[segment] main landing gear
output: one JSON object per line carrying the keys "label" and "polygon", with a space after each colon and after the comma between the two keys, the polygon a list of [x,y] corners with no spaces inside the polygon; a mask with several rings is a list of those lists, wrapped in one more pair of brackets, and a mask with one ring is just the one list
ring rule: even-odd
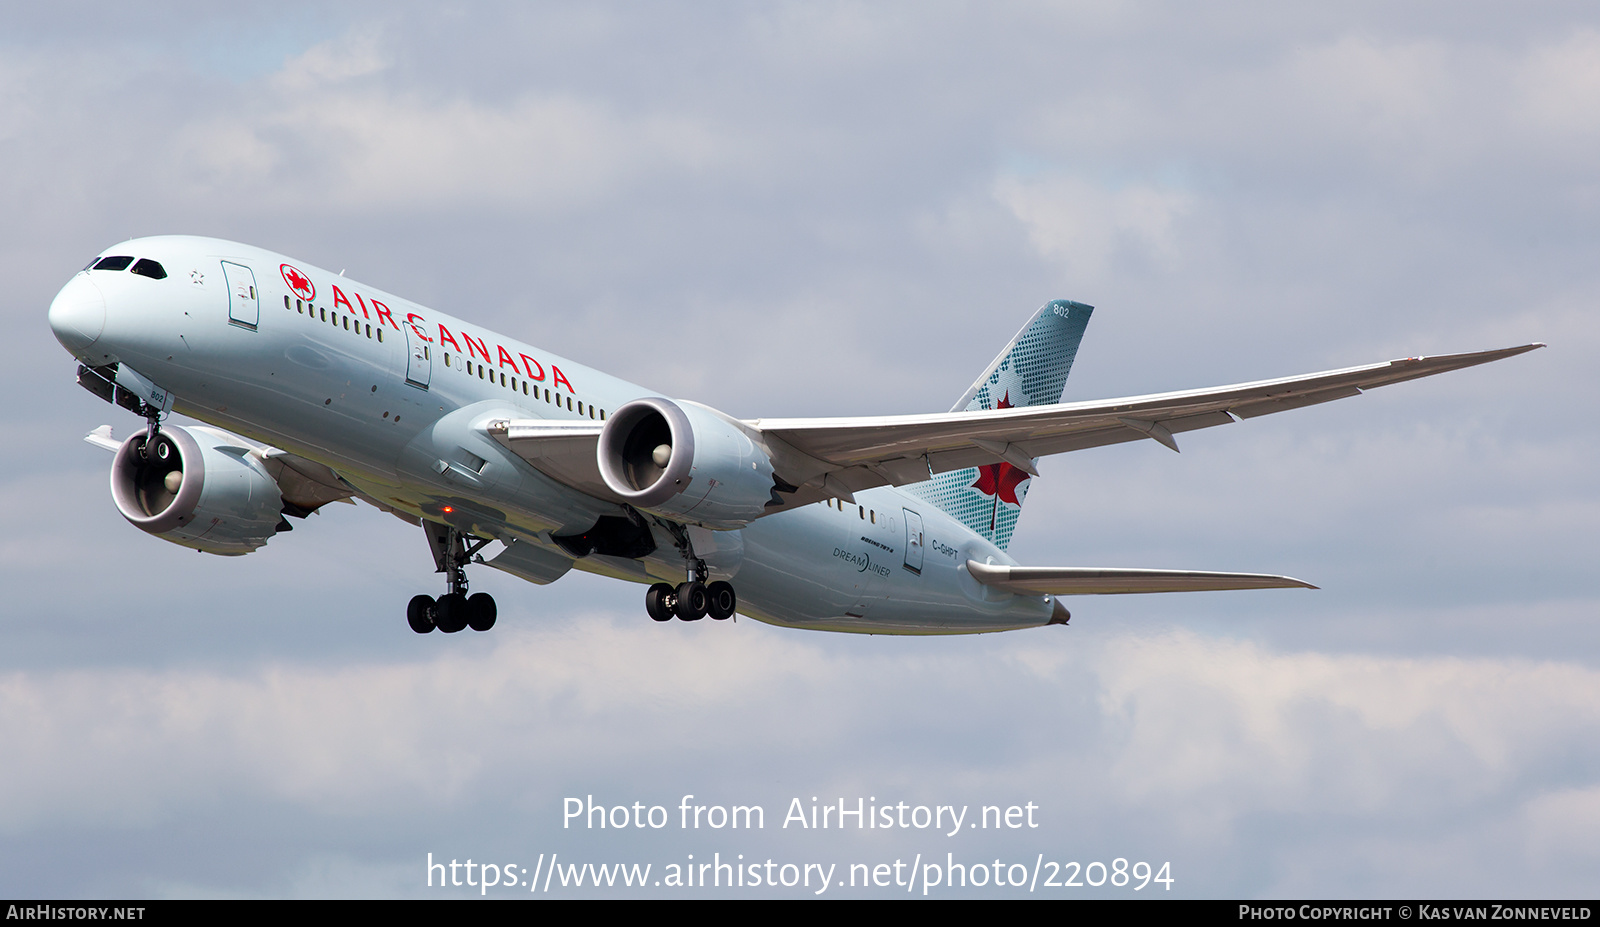
{"label": "main landing gear", "polygon": [[654,620],[664,622],[676,617],[684,621],[695,621],[709,615],[715,620],[725,620],[733,615],[737,606],[737,599],[732,585],[724,581],[717,581],[707,584],[698,580],[692,580],[673,586],[665,582],[653,584],[646,593],[646,610]]}
{"label": "main landing gear", "polygon": [[[472,538],[454,528],[428,522],[424,524],[439,572],[446,573],[449,591],[437,599],[427,595],[418,595],[412,598],[407,607],[407,620],[412,630],[422,635],[436,629],[448,633],[455,633],[469,627],[476,631],[488,631],[495,625],[498,610],[493,597],[486,593],[467,595],[468,584],[464,568],[475,553],[488,543],[489,539]],[[469,538],[475,543],[467,547]]]}
{"label": "main landing gear", "polygon": [[679,525],[667,523],[677,547],[684,557],[690,578],[676,586],[663,582],[654,584],[648,589],[645,599],[646,609],[651,618],[659,622],[669,621],[675,617],[684,621],[695,621],[709,615],[715,620],[724,620],[733,616],[737,607],[737,598],[733,586],[725,581],[705,582],[709,577],[706,563],[695,555],[686,531]]}

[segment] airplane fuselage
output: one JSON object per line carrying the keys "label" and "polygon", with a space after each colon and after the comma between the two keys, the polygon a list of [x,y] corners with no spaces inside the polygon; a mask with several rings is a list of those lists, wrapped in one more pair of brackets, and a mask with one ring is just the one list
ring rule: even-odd
{"label": "airplane fuselage", "polygon": [[[213,239],[172,236],[129,241],[105,252],[159,263],[165,277],[123,270],[84,269],[67,284],[51,309],[51,324],[67,348],[91,367],[124,364],[172,395],[172,410],[330,468],[363,498],[402,514],[516,545],[538,565],[519,574],[538,582],[541,569],[556,577],[567,566],[641,583],[684,581],[685,560],[665,525],[650,525],[655,550],[638,557],[594,553],[576,557],[555,538],[579,535],[623,508],[555,480],[486,435],[485,425],[499,419],[604,422],[611,411],[654,391],[306,263],[256,248]],[[769,623],[816,629],[878,633],[968,633],[1044,625],[1055,607],[1050,596],[1013,595],[977,583],[965,562],[1015,564],[1003,551],[934,506],[889,486],[858,492],[854,503],[832,500],[781,511],[728,531],[687,525],[687,535],[713,577],[737,583],[740,612]]]}

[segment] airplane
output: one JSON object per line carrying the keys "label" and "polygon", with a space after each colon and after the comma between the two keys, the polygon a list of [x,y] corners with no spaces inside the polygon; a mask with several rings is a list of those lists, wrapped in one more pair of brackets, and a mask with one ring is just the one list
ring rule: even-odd
{"label": "airplane", "polygon": [[[1040,456],[1146,439],[1176,451],[1179,434],[1361,394],[1369,389],[1507,358],[1544,346],[1537,343],[1476,353],[1428,356],[1221,387],[1062,404],[1063,389],[1093,307],[1054,299],[1038,310],[948,412],[910,415],[740,420],[701,403],[669,397],[313,265],[247,245],[202,237],[164,236],[130,240],[100,253],[65,284],[48,309],[53,334],[78,361],[78,383],[144,420],[144,427],[120,442],[102,425],[85,439],[114,453],[110,492],[119,511],[135,527],[175,544],[222,556],[250,553],[329,503],[361,500],[423,531],[447,592],[411,598],[406,621],[416,633],[491,629],[499,611],[491,595],[469,592],[466,568],[479,563],[543,585],[575,568],[646,585],[645,610],[655,621],[750,618],[790,628],[884,634],[959,634],[1067,624],[1066,595],[1317,587],[1288,576],[1177,570],[1022,566],[1006,552]],[[203,424],[172,424],[174,411]]]}

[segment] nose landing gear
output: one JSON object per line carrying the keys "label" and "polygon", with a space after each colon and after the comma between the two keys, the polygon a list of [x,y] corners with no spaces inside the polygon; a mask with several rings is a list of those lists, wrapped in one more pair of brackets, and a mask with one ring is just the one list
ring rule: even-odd
{"label": "nose landing gear", "polygon": [[[454,528],[429,522],[424,525],[439,571],[446,574],[449,591],[437,599],[427,595],[417,595],[410,600],[407,609],[408,624],[415,633],[424,634],[437,629],[446,633],[455,633],[469,627],[476,631],[489,631],[496,623],[497,607],[493,597],[486,593],[467,595],[468,583],[465,573],[465,566],[474,554],[490,541],[486,538],[473,538]],[[469,538],[475,543],[467,546]]]}

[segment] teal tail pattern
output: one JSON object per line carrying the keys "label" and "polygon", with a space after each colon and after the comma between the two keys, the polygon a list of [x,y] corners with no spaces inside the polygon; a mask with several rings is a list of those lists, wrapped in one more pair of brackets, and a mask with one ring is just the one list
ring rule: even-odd
{"label": "teal tail pattern", "polygon": [[[1060,402],[1070,370],[1093,308],[1085,304],[1056,299],[1041,308],[954,406],[952,412],[1046,405]],[[1004,462],[944,473],[929,481],[901,488],[959,519],[965,525],[1003,550],[1008,547],[1030,482],[1029,474]]]}

